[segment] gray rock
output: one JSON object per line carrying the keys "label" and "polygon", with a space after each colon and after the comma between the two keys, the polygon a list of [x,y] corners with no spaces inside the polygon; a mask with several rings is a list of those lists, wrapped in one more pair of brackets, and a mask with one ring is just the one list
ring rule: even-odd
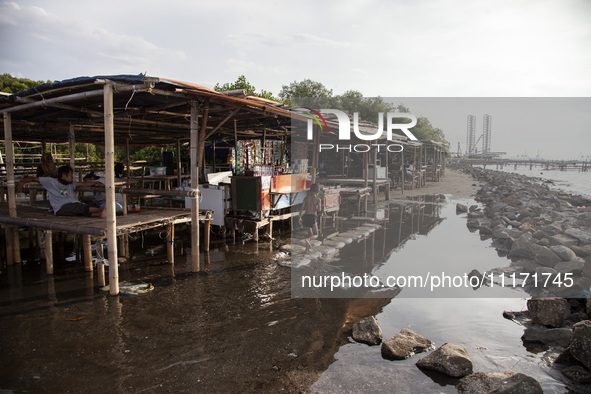
{"label": "gray rock", "polygon": [[521,202],[518,198],[512,197],[507,197],[502,200],[503,203],[512,207],[516,207],[520,205],[521,203]]}
{"label": "gray rock", "polygon": [[565,328],[555,328],[549,329],[539,326],[533,326],[525,329],[521,339],[526,342],[540,342],[549,345],[557,345],[563,347],[568,347],[570,343],[573,333],[571,329]]}
{"label": "gray rock", "polygon": [[573,228],[563,231],[566,235],[577,239],[581,242],[585,244],[590,244],[591,242],[591,232]]}
{"label": "gray rock", "polygon": [[538,245],[545,246],[549,246],[550,244],[550,242],[548,238],[543,238],[538,241]]}
{"label": "gray rock", "polygon": [[552,223],[554,224],[545,225],[540,228],[540,230],[552,236],[553,235],[561,234],[562,233],[562,229],[556,224]]}
{"label": "gray rock", "polygon": [[519,238],[514,241],[510,252],[509,253],[509,257],[521,257],[531,259],[533,259],[535,255],[533,248],[534,244],[533,238],[531,234],[526,232],[522,234]]}
{"label": "gray rock", "polygon": [[534,323],[546,326],[555,327],[563,327],[565,318],[570,312],[570,307],[567,301],[562,298],[552,297],[554,298],[532,298],[527,301],[527,306]]}
{"label": "gray rock", "polygon": [[480,226],[480,221],[477,219],[473,218],[469,218],[467,221],[467,227],[472,229],[479,228]]}
{"label": "gray rock", "polygon": [[489,226],[485,225],[481,225],[479,228],[479,230],[480,234],[485,235],[492,235],[492,230]]}
{"label": "gray rock", "polygon": [[589,246],[580,246],[573,245],[569,246],[571,250],[573,250],[578,257],[586,257],[590,255],[591,255],[591,247]]}
{"label": "gray rock", "polygon": [[580,362],[588,369],[591,369],[591,320],[585,320],[577,323],[573,326],[574,330],[569,349],[571,355]]}
{"label": "gray rock", "polygon": [[549,236],[548,234],[542,231],[538,230],[539,231],[534,232],[533,237],[536,239],[540,240]]}
{"label": "gray rock", "polygon": [[465,205],[458,203],[456,205],[456,213],[464,213],[468,211],[468,207]]}
{"label": "gray rock", "polygon": [[467,218],[482,218],[484,217],[484,213],[479,211],[474,211],[476,212],[469,212],[467,216],[469,217]]}
{"label": "gray rock", "polygon": [[485,393],[506,394],[542,394],[543,391],[538,381],[526,375],[510,371],[503,372],[478,372],[462,378],[456,387],[460,393],[479,394]]}
{"label": "gray rock", "polygon": [[563,261],[569,261],[573,260],[577,257],[574,251],[572,250],[566,246],[562,245],[553,245],[555,246],[550,246],[550,250],[560,257]]}
{"label": "gray rock", "polygon": [[427,356],[418,361],[416,364],[419,368],[436,371],[457,378],[467,376],[473,372],[473,367],[472,362],[465,348],[454,344],[446,343]]}
{"label": "gray rock", "polygon": [[532,249],[533,249],[534,253],[534,260],[538,263],[545,266],[551,267],[561,261],[561,258],[545,246],[539,245],[534,245]]}
{"label": "gray rock", "polygon": [[564,245],[569,246],[578,244],[578,240],[577,239],[564,234],[557,234],[550,237],[550,239],[551,243],[557,245]]}
{"label": "gray rock", "polygon": [[388,339],[382,343],[381,352],[384,358],[392,360],[402,360],[407,358],[416,353],[420,353],[433,347],[433,343],[428,339],[416,333],[409,329],[406,328],[401,330],[398,334],[393,337]]}
{"label": "gray rock", "polygon": [[583,367],[579,365],[573,365],[563,368],[561,371],[564,376],[577,383],[582,384],[586,384],[591,383],[591,372],[588,371]]}
{"label": "gray rock", "polygon": [[370,345],[379,345],[382,341],[382,331],[375,317],[371,316],[354,324],[352,328],[352,336],[354,340],[358,342],[363,343]]}
{"label": "gray rock", "polygon": [[513,242],[511,249],[508,255],[510,257],[521,257],[529,259],[533,259],[538,263],[547,266],[552,266],[562,260],[553,252],[544,246],[537,245],[533,237],[529,232],[524,232],[518,239]]}
{"label": "gray rock", "polygon": [[567,261],[560,262],[553,267],[557,272],[578,274],[582,273],[583,269],[585,268],[585,264],[584,260],[581,260],[577,258],[577,260]]}

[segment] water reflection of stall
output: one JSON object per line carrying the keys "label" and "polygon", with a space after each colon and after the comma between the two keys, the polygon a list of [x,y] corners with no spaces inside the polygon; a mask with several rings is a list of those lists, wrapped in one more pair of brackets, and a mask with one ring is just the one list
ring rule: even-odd
{"label": "water reflection of stall", "polygon": [[[292,271],[292,291],[295,297],[390,297],[395,296],[395,289],[386,289],[382,292],[362,286],[357,288],[349,287],[335,289],[327,292],[327,287],[312,289],[299,287],[302,276],[308,275],[323,276],[336,272],[340,275],[362,277],[366,274],[370,275],[387,262],[391,256],[405,244],[418,234],[425,235],[443,221],[441,217],[442,196],[417,196],[411,200],[392,202],[363,216],[351,216],[344,220],[340,220],[336,229],[326,226],[322,230],[324,240],[335,238],[345,233],[355,232],[370,224],[379,225],[378,229],[347,244],[339,251],[338,260],[333,261],[328,265],[321,262],[317,263],[312,262],[308,266]],[[297,243],[297,234],[291,243]]]}

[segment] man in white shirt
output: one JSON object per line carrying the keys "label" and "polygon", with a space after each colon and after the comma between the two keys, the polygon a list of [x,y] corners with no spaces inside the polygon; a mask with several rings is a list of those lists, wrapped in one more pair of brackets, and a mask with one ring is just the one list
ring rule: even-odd
{"label": "man in white shirt", "polygon": [[47,177],[25,177],[16,185],[16,191],[18,194],[26,183],[37,182],[41,184],[48,192],[49,201],[56,216],[83,216],[106,217],[106,210],[83,203],[73,197],[76,186],[103,186],[101,183],[94,181],[81,182],[77,183],[74,179],[73,169],[68,164],[59,168],[57,174],[57,178]]}

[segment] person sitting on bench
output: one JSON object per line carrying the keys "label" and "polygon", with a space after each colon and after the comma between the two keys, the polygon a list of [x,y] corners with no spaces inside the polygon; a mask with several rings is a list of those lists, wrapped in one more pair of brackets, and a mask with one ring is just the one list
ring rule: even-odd
{"label": "person sitting on bench", "polygon": [[105,186],[101,183],[96,181],[78,182],[74,181],[73,169],[68,165],[58,167],[57,178],[47,177],[25,177],[16,185],[16,193],[21,192],[25,184],[35,182],[40,183],[48,192],[49,201],[55,215],[60,216],[83,216],[106,217],[106,210],[80,202],[74,198],[74,193],[76,186]]}

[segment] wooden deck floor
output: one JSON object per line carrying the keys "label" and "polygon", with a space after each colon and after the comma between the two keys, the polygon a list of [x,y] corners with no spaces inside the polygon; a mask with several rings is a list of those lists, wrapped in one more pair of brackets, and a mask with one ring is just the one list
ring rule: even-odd
{"label": "wooden deck floor", "polygon": [[[49,230],[62,231],[73,233],[88,234],[98,238],[106,237],[106,224],[104,219],[93,217],[73,217],[55,216],[50,210],[49,204],[44,202],[38,202],[33,206],[26,204],[17,204],[17,218],[9,218],[8,203],[0,203],[0,223],[6,225],[27,226]],[[143,207],[140,212],[116,216],[117,235],[128,234],[171,224],[191,222],[191,210],[181,209],[150,207]],[[208,221],[207,211],[201,211],[200,216],[200,221]]]}

